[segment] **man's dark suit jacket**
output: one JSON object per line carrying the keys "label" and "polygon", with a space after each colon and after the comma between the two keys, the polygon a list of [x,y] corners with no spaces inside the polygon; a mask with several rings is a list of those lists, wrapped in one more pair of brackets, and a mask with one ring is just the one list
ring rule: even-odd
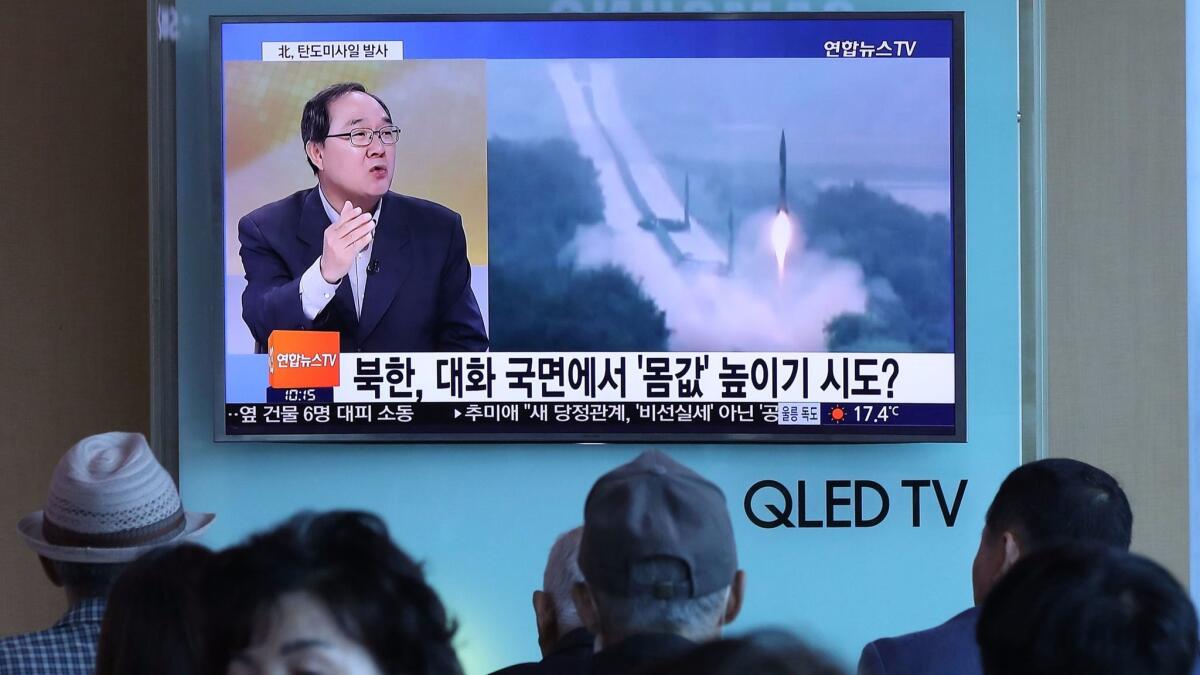
{"label": "man's dark suit jacket", "polygon": [[[863,650],[858,667],[858,675],[980,675],[982,671],[981,659],[976,636],[979,608],[972,608],[961,613],[938,627],[897,637],[880,639],[868,644]],[[1200,675],[1200,661],[1193,668],[1193,675]]]}
{"label": "man's dark suit jacket", "polygon": [[593,652],[594,636],[585,628],[577,628],[562,636],[551,653],[546,655],[541,661],[513,665],[494,672],[492,675],[577,675],[585,670]]}
{"label": "man's dark suit jacket", "polygon": [[633,675],[653,667],[660,662],[680,656],[695,647],[696,643],[675,634],[642,634],[628,637],[617,644],[595,653],[591,660],[591,665],[587,675]]}
{"label": "man's dark suit jacket", "polygon": [[[662,661],[680,656],[695,646],[694,642],[680,636],[669,634],[643,634],[629,637],[586,658],[566,660],[546,666],[546,661],[532,664],[522,664],[513,668],[531,667],[527,670],[517,670],[512,672],[536,675],[636,675]],[[507,668],[503,673],[508,674]]]}
{"label": "man's dark suit jacket", "polygon": [[315,186],[259,208],[244,216],[238,225],[240,248],[247,284],[242,297],[243,316],[261,352],[271,332],[278,329],[339,331],[342,352],[484,351],[489,346],[480,311],[470,285],[471,270],[466,255],[465,237],[460,215],[434,202],[386,192],[372,250],[371,273],[366,283],[360,318],[356,315],[350,283],[344,279],[326,308],[311,322],[303,314],[299,287],[301,276],[322,253],[324,230],[331,224]]}
{"label": "man's dark suit jacket", "polygon": [[896,637],[880,639],[866,645],[860,659],[858,671],[859,675],[978,675],[983,671],[976,639],[976,628],[979,612],[978,608],[970,608],[941,625],[927,630]]}

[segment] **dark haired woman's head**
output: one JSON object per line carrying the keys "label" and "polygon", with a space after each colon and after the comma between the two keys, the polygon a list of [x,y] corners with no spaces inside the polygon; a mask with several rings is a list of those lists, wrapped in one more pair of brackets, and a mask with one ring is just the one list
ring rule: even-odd
{"label": "dark haired woman's head", "polygon": [[999,581],[983,605],[976,630],[985,675],[1191,675],[1197,653],[1197,620],[1195,610],[1185,591],[1166,570],[1150,560],[1112,547],[1074,543],[1042,549],[1022,559]]}
{"label": "dark haired woman's head", "polygon": [[209,630],[210,673],[248,675],[266,672],[305,673],[315,675],[462,675],[451,641],[455,630],[434,590],[427,585],[420,567],[393,543],[382,520],[364,512],[339,511],[324,513],[303,513],[218,555],[205,585],[210,595]]}
{"label": "dark haired woman's head", "polygon": [[844,671],[789,632],[773,631],[762,631],[737,638],[719,639],[702,643],[679,657],[662,662],[641,671],[639,675],[844,675]]}
{"label": "dark haired woman's head", "polygon": [[203,547],[193,543],[151,550],[127,566],[111,588],[99,639],[96,671],[97,675],[197,675],[201,673],[204,648],[201,629],[204,623],[200,586],[207,567],[215,554]]}

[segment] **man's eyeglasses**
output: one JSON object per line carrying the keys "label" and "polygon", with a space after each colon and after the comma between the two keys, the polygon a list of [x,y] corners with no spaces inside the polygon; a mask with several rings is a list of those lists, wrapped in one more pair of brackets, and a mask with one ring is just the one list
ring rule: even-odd
{"label": "man's eyeglasses", "polygon": [[393,145],[397,143],[401,129],[393,124],[376,130],[361,128],[354,129],[347,133],[335,134],[328,134],[325,138],[348,138],[351,144],[356,147],[365,147],[371,144],[375,136],[378,136],[383,145]]}

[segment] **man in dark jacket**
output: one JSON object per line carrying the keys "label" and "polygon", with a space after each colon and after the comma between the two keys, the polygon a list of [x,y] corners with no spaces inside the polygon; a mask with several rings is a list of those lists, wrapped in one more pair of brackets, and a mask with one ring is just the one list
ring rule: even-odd
{"label": "man in dark jacket", "polygon": [[543,655],[542,661],[518,664],[497,671],[492,675],[551,675],[575,673],[585,666],[593,652],[594,638],[578,617],[572,598],[572,586],[583,579],[578,564],[578,553],[583,527],[577,527],[559,536],[551,548],[543,576],[543,588],[534,592],[532,597],[540,648]]}
{"label": "man in dark jacket", "polygon": [[1126,495],[1113,477],[1102,470],[1082,462],[1062,457],[1037,461],[1017,468],[1004,480],[988,510],[972,572],[975,605],[935,628],[896,637],[876,640],[865,646],[859,662],[859,675],[978,675],[982,672],[979,649],[975,638],[980,606],[992,588],[1015,563],[1032,552],[1063,541],[1091,543],[1129,550],[1133,518]]}

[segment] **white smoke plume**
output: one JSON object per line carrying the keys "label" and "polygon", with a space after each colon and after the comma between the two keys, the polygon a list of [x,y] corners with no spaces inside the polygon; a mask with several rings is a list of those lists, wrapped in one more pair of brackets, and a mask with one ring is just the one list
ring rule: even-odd
{"label": "white smoke plume", "polygon": [[641,229],[617,228],[604,224],[581,228],[573,244],[576,265],[586,269],[611,264],[628,272],[666,315],[672,351],[825,351],[825,326],[841,313],[865,313],[868,294],[860,267],[851,261],[832,258],[806,248],[802,225],[793,217],[795,230],[782,277],[776,271],[775,253],[770,240],[770,227],[776,213],[764,209],[736,223],[733,267],[730,273],[709,267],[675,263],[650,232]]}

